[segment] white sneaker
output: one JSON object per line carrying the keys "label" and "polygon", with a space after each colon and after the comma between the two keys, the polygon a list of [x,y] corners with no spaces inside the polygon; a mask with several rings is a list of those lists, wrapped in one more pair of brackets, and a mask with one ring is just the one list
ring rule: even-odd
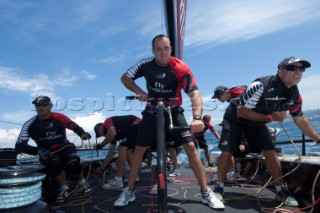
{"label": "white sneaker", "polygon": [[123,188],[123,184],[122,180],[118,180],[117,182],[116,178],[109,180],[107,183],[102,185],[102,188],[105,189],[121,189]]}
{"label": "white sneaker", "polygon": [[86,181],[82,180],[81,179],[78,183],[79,186],[80,184],[80,186],[84,191],[86,193],[90,193],[92,190],[89,186]]}
{"label": "white sneaker", "polygon": [[[128,182],[128,177],[124,177],[126,178],[123,178],[123,182]],[[138,182],[140,181],[140,179],[138,175],[137,176],[135,181]]]}
{"label": "white sneaker", "polygon": [[140,172],[143,173],[152,173],[152,169],[150,168],[143,168],[143,170],[142,168]]}
{"label": "white sneaker", "polygon": [[202,203],[206,204],[213,209],[218,210],[224,210],[225,208],[225,207],[221,200],[218,199],[215,195],[210,187],[207,187],[207,191],[205,192],[201,191]]}
{"label": "white sneaker", "polygon": [[57,197],[56,198],[55,202],[57,202],[61,203],[65,201],[70,195],[70,193],[69,188],[65,188],[63,189],[61,188],[59,193]]}
{"label": "white sneaker", "polygon": [[281,201],[283,201],[285,205],[292,207],[296,207],[299,206],[299,205],[296,199],[292,196],[290,194],[286,188],[285,187],[281,187],[283,188],[278,192],[277,192],[276,196],[276,200]]}
{"label": "white sneaker", "polygon": [[168,176],[173,177],[181,175],[180,174],[179,169],[173,168],[170,172]]}
{"label": "white sneaker", "polygon": [[129,202],[133,202],[135,199],[135,195],[133,191],[129,190],[129,188],[127,187],[125,187],[119,197],[114,203],[114,207],[122,207],[128,205]]}

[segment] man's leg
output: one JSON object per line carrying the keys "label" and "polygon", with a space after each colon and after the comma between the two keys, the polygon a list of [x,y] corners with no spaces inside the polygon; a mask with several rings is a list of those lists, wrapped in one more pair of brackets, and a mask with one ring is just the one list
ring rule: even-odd
{"label": "man's leg", "polygon": [[146,151],[146,147],[136,146],[133,154],[133,158],[131,164],[130,175],[129,173],[128,187],[125,187],[118,199],[114,202],[114,206],[117,207],[123,207],[127,205],[128,205],[129,202],[133,202],[135,200],[135,196],[133,191],[135,183],[136,177],[139,171],[140,171],[141,165],[143,158],[144,152]]}
{"label": "man's leg", "polygon": [[204,170],[202,166],[201,160],[197,150],[195,147],[193,142],[191,142],[183,144],[184,149],[188,156],[190,166],[192,169],[199,183],[201,190],[201,202],[216,210],[222,210],[225,208],[223,203],[217,198],[211,189],[211,188],[207,187],[207,183],[205,175]]}
{"label": "man's leg", "polygon": [[170,171],[168,176],[172,177],[177,176],[181,175],[180,174],[179,170],[179,166],[176,153],[176,149],[171,147],[167,147],[167,150],[169,154],[171,159],[172,159],[173,167]]}
{"label": "man's leg", "polygon": [[198,152],[194,145],[194,142],[191,142],[183,144],[183,148],[185,149],[186,154],[187,154],[190,166],[192,169],[200,185],[200,187],[202,191],[206,191],[207,187],[207,184],[205,174],[203,169],[201,160]]}
{"label": "man's leg", "polygon": [[223,151],[220,156],[219,158],[218,165],[218,183],[223,183],[225,179],[226,175],[230,168],[231,164],[231,162],[232,154],[228,152]]}
{"label": "man's leg", "polygon": [[116,147],[116,144],[111,144],[109,148],[108,154],[107,155],[101,166],[103,169],[107,168],[107,167],[113,158]]}
{"label": "man's leg", "polygon": [[108,183],[103,185],[102,188],[107,189],[122,189],[123,187],[123,183],[122,178],[125,166],[127,159],[127,147],[120,145],[118,147],[118,154],[117,165],[117,169],[115,178],[108,181]]}
{"label": "man's leg", "polygon": [[133,154],[133,158],[131,163],[131,167],[129,175],[128,186],[129,189],[133,189],[135,184],[136,177],[138,174],[140,170],[143,158],[144,152],[145,154],[146,148],[144,148],[146,147],[136,146]]}
{"label": "man's leg", "polygon": [[208,163],[208,167],[211,163],[211,159],[208,149],[208,147],[204,147],[203,150]]}
{"label": "man's leg", "polygon": [[266,159],[266,164],[267,168],[271,175],[274,181],[275,180],[276,180],[275,183],[276,186],[278,186],[282,185],[282,178],[279,178],[282,176],[281,167],[280,161],[278,159],[274,150],[262,150],[263,153]]}

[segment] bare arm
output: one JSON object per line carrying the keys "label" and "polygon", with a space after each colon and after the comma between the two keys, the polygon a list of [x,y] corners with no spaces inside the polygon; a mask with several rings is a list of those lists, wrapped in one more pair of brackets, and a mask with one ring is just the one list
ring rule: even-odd
{"label": "bare arm", "polygon": [[213,132],[212,132],[217,139],[219,142],[220,140],[220,136],[218,132],[214,129]]}
{"label": "bare arm", "polygon": [[243,118],[254,121],[260,121],[269,122],[278,121],[282,122],[286,117],[286,111],[276,112],[271,113],[273,114],[266,115],[259,113],[258,113],[247,108],[242,105],[239,104],[237,108],[237,116]]}
{"label": "bare arm", "polygon": [[146,101],[148,97],[147,98],[147,93],[140,88],[134,81],[134,80],[130,78],[125,74],[124,73],[121,77],[121,81],[124,85],[126,88],[135,93],[139,100],[144,101]]}
{"label": "bare arm", "polygon": [[293,119],[295,123],[302,132],[309,137],[314,141],[319,143],[320,137],[318,134],[311,125],[310,123],[305,116],[299,116],[297,117],[293,117]]}
{"label": "bare arm", "polygon": [[116,128],[114,126],[110,126],[108,129],[107,135],[105,137],[102,143],[101,142],[102,147],[106,146],[108,144],[115,138],[116,134]]}
{"label": "bare arm", "polygon": [[[203,108],[202,97],[199,91],[200,90],[194,90],[188,94],[191,100],[192,104],[192,108],[193,118],[196,114],[197,115],[201,116],[203,111]],[[195,133],[203,131],[204,125],[202,120],[193,120],[190,126],[191,130],[191,132],[195,132]]]}

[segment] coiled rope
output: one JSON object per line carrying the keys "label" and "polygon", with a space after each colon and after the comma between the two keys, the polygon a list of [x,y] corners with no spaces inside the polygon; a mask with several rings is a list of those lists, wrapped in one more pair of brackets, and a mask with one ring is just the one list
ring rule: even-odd
{"label": "coiled rope", "polygon": [[[28,205],[35,202],[41,198],[42,191],[41,189],[42,181],[46,175],[35,171],[27,172],[27,170],[22,167],[9,167],[0,168],[0,173],[1,177],[0,182],[0,209],[7,209],[19,207]],[[20,172],[26,172],[26,174],[19,175]]]}

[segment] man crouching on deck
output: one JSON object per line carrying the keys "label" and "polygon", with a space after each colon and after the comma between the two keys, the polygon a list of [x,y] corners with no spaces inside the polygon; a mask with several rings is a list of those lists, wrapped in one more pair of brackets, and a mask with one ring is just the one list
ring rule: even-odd
{"label": "man crouching on deck", "polygon": [[[142,113],[143,117],[138,130],[136,145],[133,156],[132,164],[130,172],[128,184],[114,204],[115,207],[122,207],[135,200],[134,187],[136,177],[141,165],[143,156],[147,148],[153,145],[156,141],[156,116],[153,112],[157,104],[157,98],[162,98],[166,107],[171,106],[173,124],[176,126],[188,126],[183,113],[184,109],[181,107],[182,101],[181,90],[183,89],[189,96],[192,102],[193,120],[190,126],[192,132],[201,132],[204,127],[202,119],[202,99],[192,72],[186,64],[180,60],[171,56],[172,48],[169,38],[164,35],[157,35],[152,41],[152,50],[154,57],[147,58],[140,61],[126,72],[121,78],[122,83],[131,91],[135,93],[139,100],[143,101],[147,101],[146,108]],[[201,191],[201,202],[208,205],[213,209],[224,210],[224,204],[218,199],[215,196],[211,189],[207,187],[206,178],[198,152],[195,147],[191,133],[187,130],[182,130],[172,136],[175,140],[181,142],[189,160],[190,165],[200,185]],[[143,76],[146,80],[148,94],[133,81]]]}

